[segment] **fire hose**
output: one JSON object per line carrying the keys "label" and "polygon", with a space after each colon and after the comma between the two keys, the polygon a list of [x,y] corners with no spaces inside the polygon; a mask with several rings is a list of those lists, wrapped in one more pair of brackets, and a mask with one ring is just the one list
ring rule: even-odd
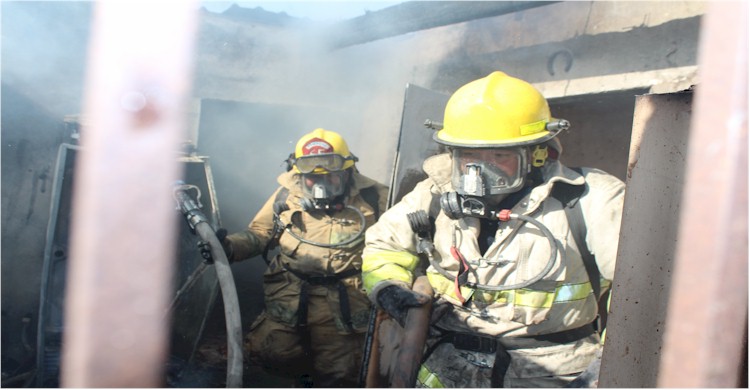
{"label": "fire hose", "polygon": [[[194,200],[187,191],[191,189],[199,190],[196,186],[188,185],[181,181],[176,183],[173,189],[173,195],[193,232],[199,236],[201,240],[207,243],[216,272],[223,300],[227,335],[227,344],[228,354],[226,384],[226,388],[237,388],[242,387],[243,371],[242,332],[241,320],[237,293],[229,262],[221,244],[208,220],[201,210],[199,203]],[[201,194],[198,190],[198,199]]]}

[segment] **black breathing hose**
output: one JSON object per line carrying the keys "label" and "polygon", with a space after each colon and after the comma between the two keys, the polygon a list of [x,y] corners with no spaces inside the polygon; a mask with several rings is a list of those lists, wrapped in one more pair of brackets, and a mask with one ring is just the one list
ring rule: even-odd
{"label": "black breathing hose", "polygon": [[[510,213],[508,209],[494,214],[497,219],[505,221],[513,219],[536,226],[547,239],[550,246],[550,256],[545,266],[538,274],[531,278],[520,283],[508,285],[495,286],[466,281],[465,285],[471,288],[480,289],[488,291],[498,291],[513,290],[523,288],[539,281],[550,272],[554,265],[557,255],[557,242],[554,236],[549,229],[540,222],[530,217],[522,215]],[[450,280],[454,280],[456,276],[451,274],[441,266],[434,258],[432,253],[434,247],[430,240],[423,241],[427,236],[430,223],[427,212],[421,210],[407,215],[408,220],[413,231],[417,233],[420,238],[420,242],[429,245],[422,248],[418,248],[418,252],[426,254],[429,262],[440,274]]]}
{"label": "black breathing hose", "polygon": [[515,219],[530,223],[538,228],[548,241],[550,248],[550,256],[545,266],[538,274],[531,278],[520,283],[510,285],[496,286],[467,282],[466,285],[472,288],[476,288],[489,291],[499,291],[512,290],[524,288],[539,281],[551,271],[557,257],[557,242],[554,236],[549,230],[549,229],[540,222],[527,216],[516,214],[509,214],[507,219]]}
{"label": "black breathing hose", "polygon": [[[290,226],[283,226],[283,229],[291,236],[301,242],[314,246],[325,248],[337,248],[346,246],[356,241],[362,237],[366,229],[366,219],[364,215],[360,210],[353,206],[348,205],[344,208],[350,209],[356,212],[360,219],[360,229],[357,234],[344,241],[332,244],[308,240],[294,233]],[[280,223],[277,212],[275,216],[277,221]]]}
{"label": "black breathing hose", "polygon": [[226,325],[228,354],[226,384],[226,388],[238,388],[243,386],[243,376],[242,327],[237,293],[230,265],[222,246],[208,220],[201,211],[199,206],[190,196],[187,192],[190,188],[198,188],[179,182],[174,189],[174,197],[193,231],[204,241],[208,243],[222,294]]}

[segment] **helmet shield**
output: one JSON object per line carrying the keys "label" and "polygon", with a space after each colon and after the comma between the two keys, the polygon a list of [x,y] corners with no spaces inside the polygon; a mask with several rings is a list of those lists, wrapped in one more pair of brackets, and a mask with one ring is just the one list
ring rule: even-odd
{"label": "helmet shield", "polygon": [[356,158],[352,155],[346,157],[336,154],[310,154],[312,155],[302,156],[294,160],[293,163],[300,173],[306,174],[311,173],[320,173],[341,171],[345,168],[347,161],[356,161]]}
{"label": "helmet shield", "polygon": [[303,136],[297,143],[295,149],[294,158],[290,163],[297,173],[324,173],[346,169],[354,166],[357,159],[349,150],[348,146],[344,140],[338,133],[319,128],[312,132]]}
{"label": "helmet shield", "polygon": [[516,148],[453,148],[452,153],[452,183],[456,191],[461,195],[482,196],[511,193],[516,191],[524,185],[525,177],[529,170],[528,164],[527,149],[522,147]]}
{"label": "helmet shield", "polygon": [[343,195],[347,187],[348,175],[348,171],[342,170],[325,174],[307,173],[301,175],[301,179],[302,191],[307,198],[314,200],[331,200],[339,196]]}

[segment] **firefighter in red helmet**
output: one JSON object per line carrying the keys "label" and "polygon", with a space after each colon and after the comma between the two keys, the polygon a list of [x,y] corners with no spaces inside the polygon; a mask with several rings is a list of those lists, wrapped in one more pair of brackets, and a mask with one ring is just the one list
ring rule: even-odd
{"label": "firefighter in red helmet", "polygon": [[300,138],[289,161],[290,170],[278,177],[279,187],[253,219],[246,230],[228,236],[222,241],[230,261],[238,261],[257,256],[278,245],[279,253],[269,261],[263,278],[265,309],[254,322],[244,341],[249,360],[273,372],[301,378],[303,386],[328,387],[354,387],[357,382],[370,307],[361,279],[361,254],[364,247],[364,234],[386,207],[387,187],[359,173],[355,165],[356,159],[339,133],[322,129],[316,129]]}

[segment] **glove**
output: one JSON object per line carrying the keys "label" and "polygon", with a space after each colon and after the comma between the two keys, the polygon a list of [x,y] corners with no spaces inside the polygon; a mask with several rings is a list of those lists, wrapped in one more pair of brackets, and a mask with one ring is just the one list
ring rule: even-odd
{"label": "glove", "polygon": [[215,233],[218,240],[224,245],[225,240],[228,234],[228,231],[224,228],[219,228]]}
{"label": "glove", "polygon": [[377,301],[380,307],[399,323],[404,328],[407,313],[409,308],[422,306],[430,301],[431,297],[397,285],[391,285],[382,289],[377,295]]}
{"label": "glove", "polygon": [[218,228],[215,233],[218,240],[221,244],[225,253],[230,264],[233,263],[232,257],[231,256],[233,251],[232,250],[231,241],[227,239],[228,231],[224,228]]}

